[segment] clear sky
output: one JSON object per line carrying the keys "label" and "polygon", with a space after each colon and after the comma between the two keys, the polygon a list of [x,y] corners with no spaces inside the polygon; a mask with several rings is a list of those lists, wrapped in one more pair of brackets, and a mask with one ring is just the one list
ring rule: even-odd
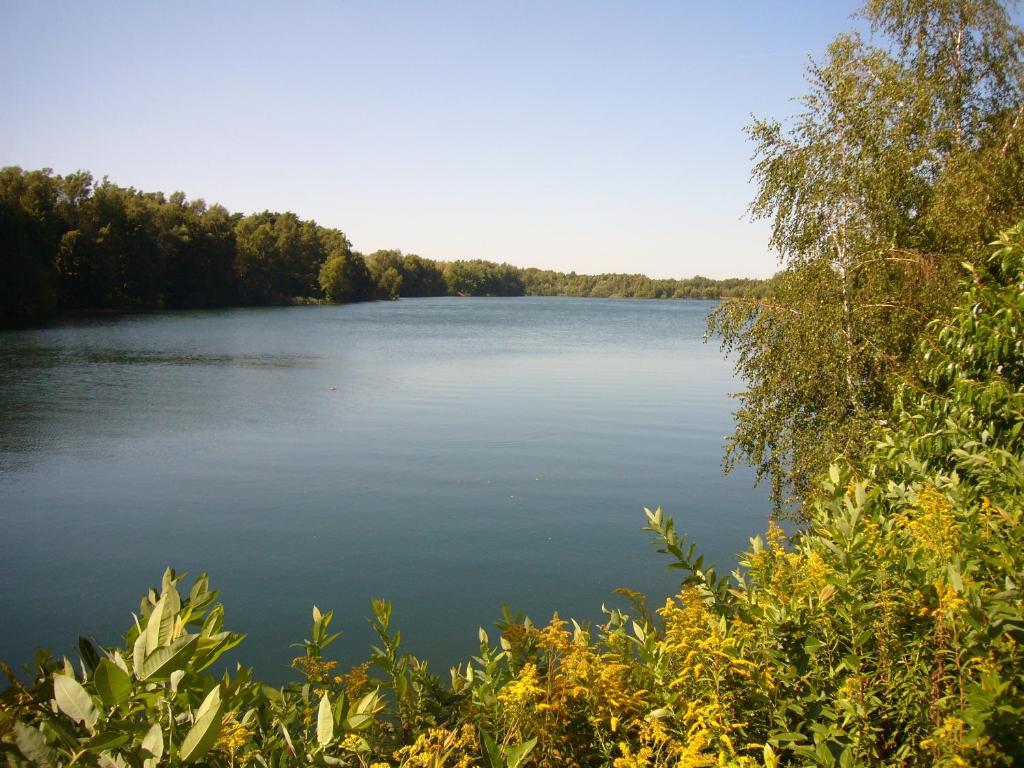
{"label": "clear sky", "polygon": [[847,0],[615,2],[274,2],[0,2],[0,165],[47,166],[60,173],[80,169],[149,191],[181,191],[239,211],[288,210],[344,230],[359,251],[394,248],[436,259],[480,258],[577,272],[641,272],[658,276],[770,276],[778,262],[767,246],[767,226],[744,218],[754,190],[749,180],[751,146],[742,130],[751,115],[785,117],[797,108],[789,99],[802,93],[808,53],[819,57],[834,34],[851,27],[856,3]]}

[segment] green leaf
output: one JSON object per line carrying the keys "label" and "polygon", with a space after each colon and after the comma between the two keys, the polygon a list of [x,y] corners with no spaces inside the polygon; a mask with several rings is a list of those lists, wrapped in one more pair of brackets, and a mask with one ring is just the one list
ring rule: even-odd
{"label": "green leaf", "polygon": [[115,731],[99,732],[94,736],[85,744],[85,748],[92,752],[99,752],[108,751],[126,743],[130,738],[129,734]]}
{"label": "green leaf", "polygon": [[54,750],[46,744],[45,740],[39,730],[16,721],[13,728],[14,740],[15,744],[22,755],[41,768],[54,768],[56,754]]}
{"label": "green leaf", "polygon": [[195,722],[182,742],[179,754],[180,760],[184,763],[192,762],[202,757],[212,746],[219,735],[223,705],[220,698],[220,689],[218,684],[211,690],[197,712]]}
{"label": "green leaf", "polygon": [[635,621],[633,621],[632,626],[634,633],[637,639],[642,643],[644,643],[646,639],[646,634],[641,626]]}
{"label": "green leaf", "polygon": [[245,639],[245,635],[226,632],[211,637],[200,635],[199,645],[196,651],[195,668],[197,672],[207,668],[217,661],[223,654],[237,646]]}
{"label": "green leaf", "polygon": [[128,666],[124,659],[122,655],[119,650],[114,650],[112,654],[112,659],[113,663],[123,671],[127,673],[129,672]]}
{"label": "green leaf", "polygon": [[170,673],[169,678],[170,689],[172,693],[176,693],[180,683],[185,674],[185,670],[179,669]]}
{"label": "green leaf", "polygon": [[334,725],[332,709],[328,698],[325,693],[321,699],[319,706],[317,722],[317,740],[321,747],[327,746],[333,738],[334,732]]}
{"label": "green leaf", "polygon": [[[348,714],[341,723],[344,729],[353,731],[361,729],[372,722],[376,713],[381,709],[379,691],[375,690],[350,706]],[[335,710],[339,715],[345,708],[345,697],[343,692],[338,698]]]}
{"label": "green leaf", "polygon": [[172,610],[170,594],[166,592],[155,605],[149,617],[144,634],[145,638],[145,652],[147,656],[153,654],[158,648],[167,644],[170,640],[176,612]]}
{"label": "green leaf", "polygon": [[273,703],[281,706],[285,700],[282,691],[271,686],[264,684],[260,686],[263,695]]}
{"label": "green leaf", "polygon": [[517,768],[535,746],[537,742],[537,738],[535,737],[527,741],[512,747],[507,747],[505,751],[507,768]]}
{"label": "green leaf", "polygon": [[53,683],[55,699],[58,707],[62,712],[75,722],[83,722],[90,731],[98,718],[98,712],[92,699],[78,681],[65,675],[54,675]]}
{"label": "green leaf", "polygon": [[197,646],[199,635],[184,635],[169,645],[158,648],[154,653],[146,657],[139,675],[140,679],[147,680],[169,676],[172,671],[183,669],[191,658]]}
{"label": "green leaf", "polygon": [[79,636],[78,641],[78,645],[82,660],[91,674],[95,670],[100,658],[99,654],[94,644],[87,638],[83,636]]}
{"label": "green leaf", "polygon": [[488,732],[481,729],[480,733],[485,752],[490,768],[504,768],[504,761],[501,755],[501,751],[494,738]]}
{"label": "green leaf", "polygon": [[949,582],[957,592],[962,593],[964,589],[964,583],[959,568],[954,564],[950,564],[947,569],[948,578]]}
{"label": "green leaf", "polygon": [[201,573],[194,582],[190,592],[190,602],[194,603],[200,601],[208,592],[209,581],[207,573]]}
{"label": "green leaf", "polygon": [[375,713],[380,710],[380,695],[379,690],[374,690],[361,698],[355,705],[354,711],[361,714],[366,713]]}
{"label": "green leaf", "polygon": [[141,676],[141,671],[146,655],[146,637],[145,632],[141,632],[136,639],[133,646],[133,668],[137,677]]}
{"label": "green leaf", "polygon": [[131,680],[129,675],[113,662],[105,658],[97,665],[94,677],[95,688],[103,701],[107,706],[117,706],[127,700],[131,691]]}
{"label": "green leaf", "polygon": [[219,684],[213,687],[199,707],[195,714],[195,720],[199,719],[212,710],[221,706],[221,689]]}
{"label": "green leaf", "polygon": [[287,748],[290,754],[295,755],[296,753],[290,734],[287,729],[284,723],[279,721],[279,725],[281,729]]}
{"label": "green leaf", "polygon": [[141,746],[144,751],[148,752],[153,759],[158,760],[163,756],[164,750],[164,743],[162,730],[159,723],[153,723],[143,739]]}
{"label": "green leaf", "polygon": [[777,744],[784,741],[786,743],[806,740],[806,736],[804,734],[796,732],[780,732],[772,735],[769,741]]}
{"label": "green leaf", "polygon": [[359,730],[372,722],[374,717],[372,713],[352,713],[345,719],[344,724],[347,729],[352,730]]}

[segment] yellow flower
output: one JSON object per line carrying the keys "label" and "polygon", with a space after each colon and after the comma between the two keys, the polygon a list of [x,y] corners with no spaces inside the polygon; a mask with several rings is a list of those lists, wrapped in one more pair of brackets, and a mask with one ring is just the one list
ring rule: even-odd
{"label": "yellow flower", "polygon": [[822,599],[823,595],[822,591],[826,586],[828,578],[834,573],[834,569],[826,563],[819,553],[813,551],[808,554],[794,554],[791,563],[791,572],[795,577],[792,581],[792,592],[803,598],[813,598]]}
{"label": "yellow flower", "polygon": [[952,502],[944,495],[931,486],[922,489],[917,495],[916,508],[907,509],[898,520],[902,528],[918,547],[945,561],[951,560],[961,548],[961,534],[954,515]]}
{"label": "yellow flower", "polygon": [[352,752],[361,752],[364,748],[364,742],[361,737],[353,733],[350,733],[343,739],[340,745],[342,748]]}
{"label": "yellow flower", "polygon": [[359,665],[352,667],[348,673],[334,678],[335,685],[344,685],[345,694],[350,700],[358,698],[368,692],[373,687],[368,674],[371,662],[367,661]]}
{"label": "yellow flower", "polygon": [[474,755],[480,750],[474,728],[466,723],[457,732],[441,727],[432,729],[420,735],[412,745],[404,747],[395,752],[393,757],[405,768],[468,768],[476,763]]}
{"label": "yellow flower", "polygon": [[540,686],[538,672],[534,664],[527,662],[519,672],[518,676],[506,684],[498,693],[497,697],[502,706],[502,715],[507,732],[519,738],[523,737],[528,723],[537,712],[537,706],[546,691]]}
{"label": "yellow flower", "polygon": [[509,707],[523,708],[532,704],[545,692],[538,684],[538,674],[535,664],[527,663],[523,667],[517,677],[505,685],[498,693],[498,700]]}
{"label": "yellow flower", "polygon": [[961,719],[954,716],[947,716],[942,724],[932,732],[931,736],[920,743],[921,748],[929,750],[933,753],[935,765],[967,766],[971,764],[965,759],[967,749],[963,743],[963,739],[966,732],[966,723]]}
{"label": "yellow flower", "polygon": [[560,619],[559,613],[555,612],[549,624],[542,630],[539,633],[538,643],[540,647],[550,652],[565,653],[568,649],[570,642],[570,634],[565,628],[566,622]]}
{"label": "yellow flower", "polygon": [[229,713],[222,718],[221,730],[214,747],[228,754],[232,763],[234,763],[238,754],[253,740],[254,733],[238,722],[233,713]]}
{"label": "yellow flower", "polygon": [[769,546],[774,554],[779,555],[783,553],[788,539],[785,533],[775,520],[770,520],[766,536]]}
{"label": "yellow flower", "polygon": [[330,672],[337,666],[337,662],[318,657],[304,656],[293,659],[291,666],[296,669],[300,670],[310,682],[321,683],[327,683],[330,677]]}
{"label": "yellow flower", "polygon": [[939,581],[934,585],[939,595],[939,600],[938,605],[932,614],[939,618],[953,619],[967,606],[967,602],[957,591],[951,584]]}

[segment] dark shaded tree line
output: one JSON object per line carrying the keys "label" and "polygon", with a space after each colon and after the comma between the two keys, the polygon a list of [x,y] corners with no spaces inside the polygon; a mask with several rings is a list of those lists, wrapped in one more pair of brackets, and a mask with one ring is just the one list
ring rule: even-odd
{"label": "dark shaded tree line", "polygon": [[652,280],[640,275],[588,276],[520,268],[483,260],[440,262],[395,250],[380,250],[366,256],[354,250],[344,233],[288,212],[234,213],[219,205],[207,205],[202,199],[188,200],[183,193],[150,193],[96,179],[86,171],[60,176],[47,169],[28,171],[10,166],[0,170],[0,248],[5,279],[0,285],[0,328],[40,323],[64,312],[263,305],[325,300],[335,302],[452,295],[487,296],[553,295],[682,298],[715,298],[757,289],[762,281]]}
{"label": "dark shaded tree line", "polygon": [[204,307],[284,303],[299,297],[322,297],[321,270],[327,264],[354,254],[344,233],[301,219],[293,213],[264,212],[247,216],[198,200],[187,200],[184,194],[149,193],[94,179],[88,172],[57,176],[48,169],[29,171],[11,167],[0,170],[0,240],[7,279],[0,291],[0,322],[6,326],[40,322],[64,311],[115,310]]}

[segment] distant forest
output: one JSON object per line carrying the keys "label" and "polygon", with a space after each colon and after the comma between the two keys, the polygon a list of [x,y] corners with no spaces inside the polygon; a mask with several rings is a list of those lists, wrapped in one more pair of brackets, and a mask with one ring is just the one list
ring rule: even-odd
{"label": "distant forest", "polygon": [[702,277],[680,280],[663,280],[628,274],[581,275],[500,264],[484,260],[436,261],[395,250],[380,250],[365,256],[354,249],[344,233],[288,212],[236,213],[177,192],[169,195],[122,187],[83,171],[62,176],[47,169],[26,171],[16,166],[0,169],[0,251],[3,255],[5,280],[0,287],[0,326],[9,327],[41,323],[67,312],[264,305],[324,301],[337,302],[449,295],[490,296],[555,295],[595,297],[712,298],[761,295],[766,289],[766,281],[746,279],[714,280]]}

